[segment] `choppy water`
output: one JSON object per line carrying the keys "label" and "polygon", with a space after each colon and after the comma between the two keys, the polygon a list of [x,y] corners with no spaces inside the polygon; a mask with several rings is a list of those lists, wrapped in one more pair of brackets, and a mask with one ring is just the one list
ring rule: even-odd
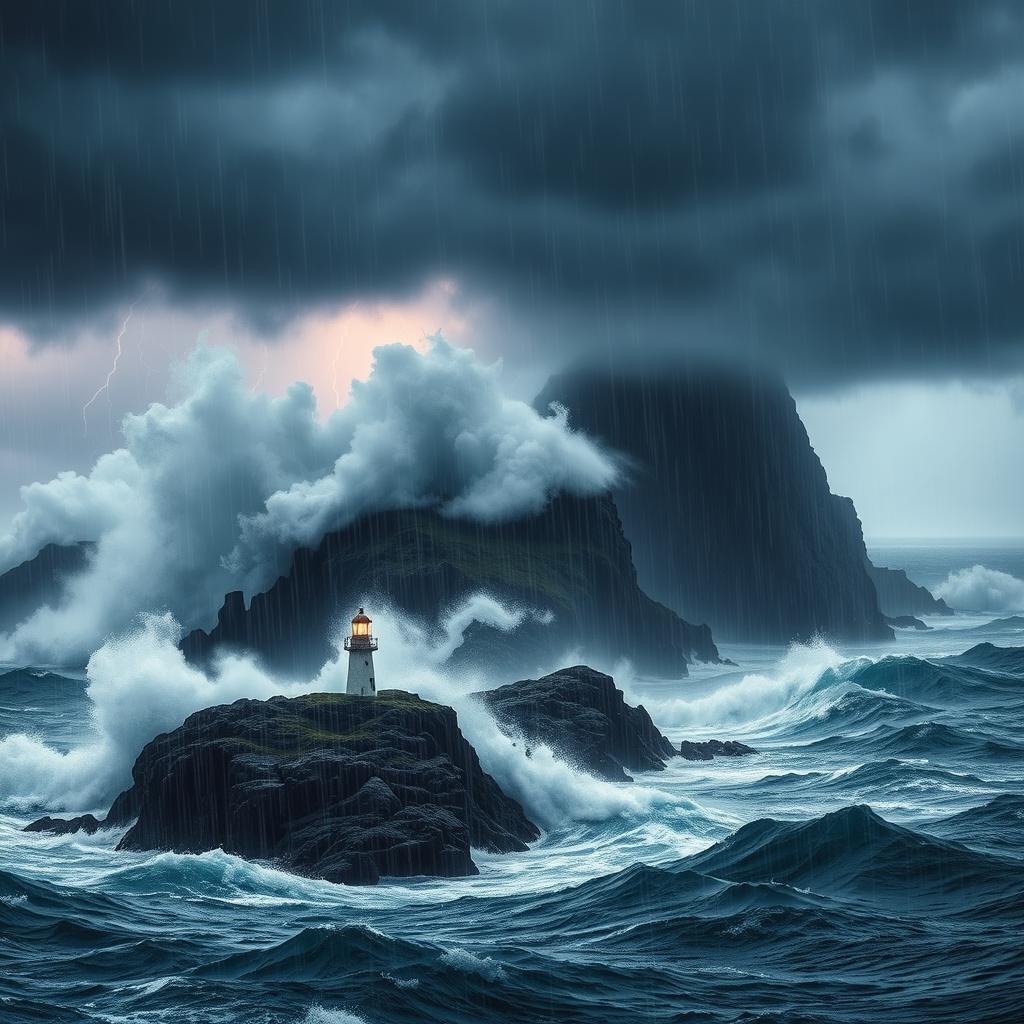
{"label": "choppy water", "polygon": [[[739,669],[704,669],[686,684],[630,682],[631,698],[642,700],[671,739],[729,735],[761,751],[749,758],[692,764],[680,760],[590,804],[552,826],[528,854],[478,856],[479,878],[349,888],[306,880],[219,853],[192,856],[114,853],[118,833],[63,837],[23,834],[19,828],[41,810],[9,802],[0,817],[0,1021],[230,1022],[571,1022],[808,1021],[1020,1021],[1024,1016],[1024,635],[1009,627],[985,628],[983,616],[941,621],[931,633],[903,635],[887,650],[731,649]],[[30,730],[56,748],[71,749],[85,737],[89,708],[82,680],[15,669],[0,677],[0,734]]]}

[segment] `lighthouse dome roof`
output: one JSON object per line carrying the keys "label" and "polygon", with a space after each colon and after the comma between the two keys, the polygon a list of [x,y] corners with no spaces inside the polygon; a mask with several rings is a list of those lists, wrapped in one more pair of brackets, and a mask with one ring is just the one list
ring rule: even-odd
{"label": "lighthouse dome roof", "polygon": [[351,620],[353,624],[358,623],[363,623],[370,624],[372,621],[365,613],[363,608],[359,608],[358,612]]}

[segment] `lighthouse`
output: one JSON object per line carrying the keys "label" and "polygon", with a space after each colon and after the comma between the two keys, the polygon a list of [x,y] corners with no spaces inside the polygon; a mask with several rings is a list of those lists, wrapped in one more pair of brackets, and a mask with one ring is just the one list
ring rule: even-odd
{"label": "lighthouse", "polygon": [[373,653],[378,647],[377,641],[371,632],[372,621],[365,613],[363,608],[359,608],[358,612],[351,621],[352,630],[351,635],[344,640],[344,649],[349,652],[349,661],[346,694],[372,697],[376,696]]}

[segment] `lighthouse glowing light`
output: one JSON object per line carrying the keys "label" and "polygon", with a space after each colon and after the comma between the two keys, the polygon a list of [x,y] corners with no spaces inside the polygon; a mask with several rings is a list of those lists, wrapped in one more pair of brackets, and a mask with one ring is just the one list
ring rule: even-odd
{"label": "lighthouse glowing light", "polygon": [[359,608],[357,615],[351,620],[352,632],[344,641],[344,649],[349,652],[349,662],[346,691],[347,695],[353,695],[374,697],[376,695],[373,653],[378,647],[377,641],[371,631],[372,621],[365,613],[363,608]]}

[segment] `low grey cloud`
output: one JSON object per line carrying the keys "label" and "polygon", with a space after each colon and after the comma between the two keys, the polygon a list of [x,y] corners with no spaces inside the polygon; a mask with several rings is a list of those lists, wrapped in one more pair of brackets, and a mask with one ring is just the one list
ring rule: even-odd
{"label": "low grey cloud", "polygon": [[62,3],[8,7],[0,16],[3,57],[0,312],[43,344],[58,342],[157,279],[172,301],[226,303],[270,335],[299,312],[366,296],[405,296],[440,274],[456,275],[468,293],[485,295],[528,326],[547,362],[610,353],[609,337],[633,352],[695,346],[770,361],[809,385],[873,375],[992,374],[1021,363],[1024,212],[1017,103],[1024,66],[1020,8],[1006,2],[630,3],[595,0],[587,3],[337,4]]}

